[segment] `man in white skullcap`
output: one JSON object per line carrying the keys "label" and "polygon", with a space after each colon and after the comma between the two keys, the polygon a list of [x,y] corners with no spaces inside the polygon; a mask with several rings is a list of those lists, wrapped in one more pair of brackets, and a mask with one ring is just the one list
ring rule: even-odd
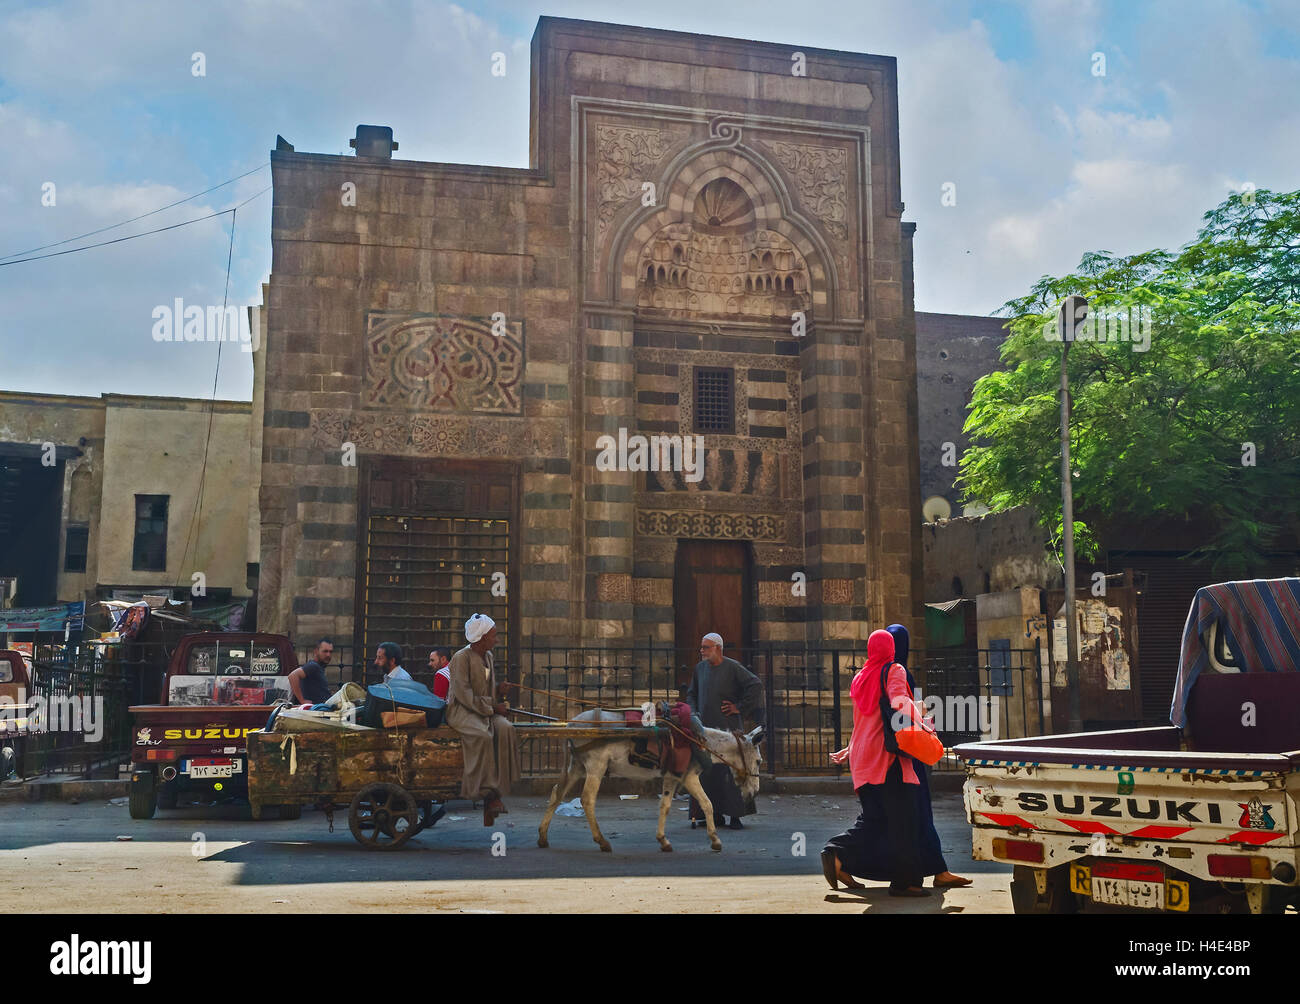
{"label": "man in white skullcap", "polygon": [[[724,640],[718,633],[708,633],[701,639],[700,657],[685,699],[706,727],[734,731],[742,730],[742,716],[760,724],[765,723],[765,703],[762,683],[755,675],[735,660],[724,656]],[[747,803],[736,785],[729,766],[716,762],[701,774],[700,780],[714,807],[715,826],[724,826],[724,816],[731,816],[730,829],[743,829],[740,818],[755,811],[752,803]],[[700,806],[692,797],[689,815],[693,827],[704,818]]]}
{"label": "man in white skullcap", "polygon": [[475,613],[465,622],[465,637],[469,644],[454,655],[448,666],[451,677],[445,721],[460,734],[464,759],[462,798],[484,801],[484,826],[492,826],[497,815],[507,812],[502,797],[521,774],[520,758],[514,726],[503,716],[508,706],[498,700],[494,683],[492,650],[498,637],[495,622],[486,615]]}

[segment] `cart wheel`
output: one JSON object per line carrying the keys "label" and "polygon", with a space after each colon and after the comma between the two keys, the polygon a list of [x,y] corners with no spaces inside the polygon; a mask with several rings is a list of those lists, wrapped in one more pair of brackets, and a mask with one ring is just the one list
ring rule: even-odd
{"label": "cart wheel", "polygon": [[280,807],[280,818],[283,820],[296,820],[300,818],[302,814],[302,805],[299,803],[283,804]]}
{"label": "cart wheel", "polygon": [[373,783],[362,788],[351,802],[349,813],[349,827],[355,839],[364,847],[371,850],[392,850],[404,845],[417,830],[419,810],[414,798],[400,786],[388,783]]}

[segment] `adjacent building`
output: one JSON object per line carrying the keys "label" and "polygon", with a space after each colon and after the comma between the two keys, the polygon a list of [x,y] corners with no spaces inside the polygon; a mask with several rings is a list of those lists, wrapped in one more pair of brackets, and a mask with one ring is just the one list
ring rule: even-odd
{"label": "adjacent building", "polygon": [[258,535],[255,509],[260,431],[253,423],[250,403],[109,394],[97,397],[0,392],[0,578],[16,580],[9,606],[32,607],[86,601],[88,612],[99,598],[135,599],[145,593],[165,593],[206,607],[250,598],[256,585]]}

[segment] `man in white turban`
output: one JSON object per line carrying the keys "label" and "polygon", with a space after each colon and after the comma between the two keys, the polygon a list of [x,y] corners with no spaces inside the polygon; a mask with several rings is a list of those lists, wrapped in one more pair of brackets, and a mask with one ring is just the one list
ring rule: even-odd
{"label": "man in white turban", "polygon": [[495,622],[486,615],[475,613],[465,622],[465,637],[469,644],[454,655],[448,666],[451,677],[445,721],[460,734],[464,759],[462,798],[484,801],[484,826],[492,826],[497,815],[507,812],[501,797],[521,774],[520,758],[514,727],[503,715],[508,706],[498,700],[494,683],[492,650],[498,637]]}

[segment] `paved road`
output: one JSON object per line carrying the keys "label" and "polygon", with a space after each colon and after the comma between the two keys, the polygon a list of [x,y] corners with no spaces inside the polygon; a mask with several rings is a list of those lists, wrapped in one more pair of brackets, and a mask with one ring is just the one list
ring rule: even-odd
{"label": "paved road", "polygon": [[[675,803],[668,829],[675,853],[661,853],[653,836],[657,800],[601,797],[597,816],[615,851],[605,855],[595,847],[583,818],[555,818],[547,850],[535,845],[544,800],[513,797],[510,812],[488,830],[466,803],[453,803],[447,817],[394,853],[367,852],[355,843],[340,812],[331,835],[322,813],[308,810],[299,821],[250,821],[245,807],[205,807],[160,811],[152,821],[132,821],[124,804],[0,803],[0,869],[6,876],[6,905],[12,912],[438,912],[557,912],[1010,913],[1009,867],[970,860],[970,832],[963,818],[959,794],[935,791],[936,820],[950,868],[975,879],[974,886],[915,900],[890,899],[883,884],[871,883],[866,894],[831,893],[821,876],[818,855],[824,839],[848,825],[857,810],[846,784],[847,799],[822,795],[759,795],[759,812],[742,832],[722,831],[723,852],[710,852],[704,830],[690,831],[683,801]],[[493,855],[493,833],[503,833],[505,854]],[[802,833],[805,854],[795,854]]]}

